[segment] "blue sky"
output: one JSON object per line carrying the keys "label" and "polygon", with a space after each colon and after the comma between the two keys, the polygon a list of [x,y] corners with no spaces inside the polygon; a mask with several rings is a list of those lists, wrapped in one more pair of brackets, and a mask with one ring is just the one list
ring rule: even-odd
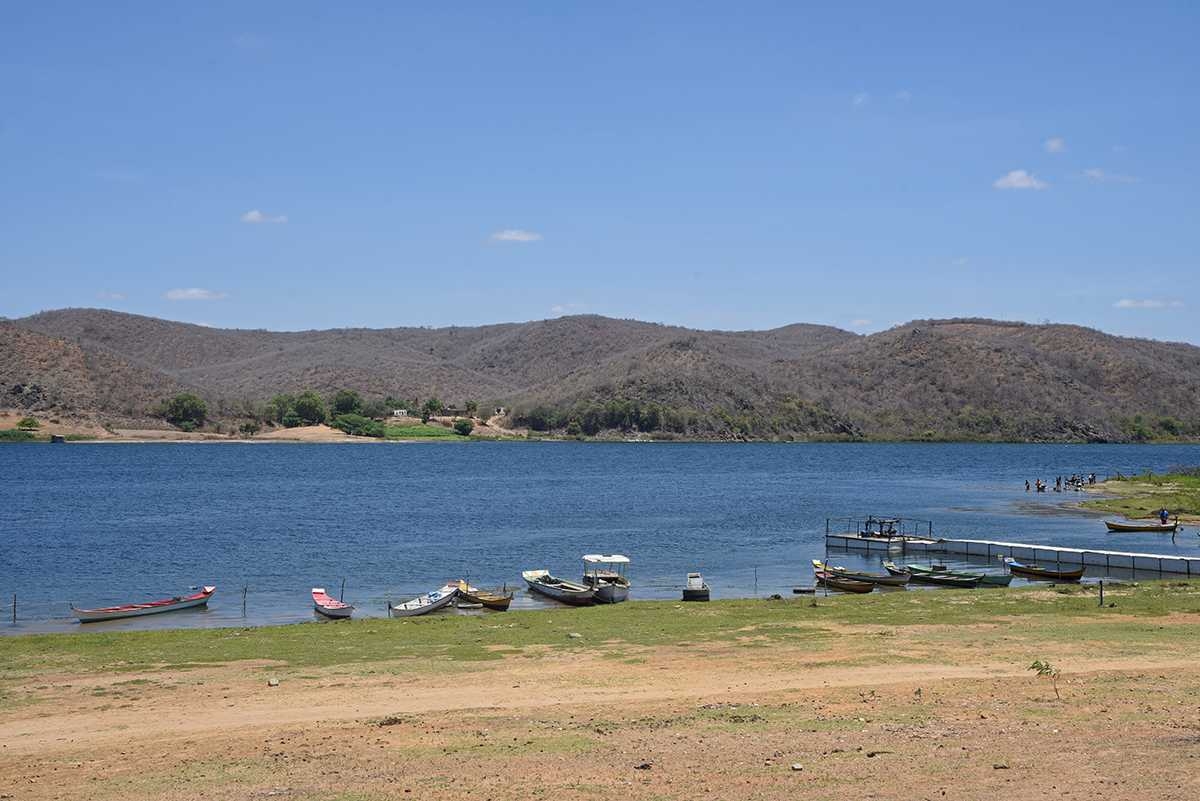
{"label": "blue sky", "polygon": [[795,322],[825,323],[865,333],[918,317],[977,316],[1079,323],[1122,334],[1200,342],[1198,257],[1200,12],[1189,3],[922,4],[480,3],[9,3],[0,37],[0,316],[68,306],[97,306],[221,326],[280,328],[472,324],[594,313],[711,328],[767,328]]}

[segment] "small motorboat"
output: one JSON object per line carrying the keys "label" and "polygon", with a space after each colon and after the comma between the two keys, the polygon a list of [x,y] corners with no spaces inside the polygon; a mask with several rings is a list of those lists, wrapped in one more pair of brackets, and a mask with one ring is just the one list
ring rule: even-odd
{"label": "small motorboat", "polygon": [[390,606],[390,614],[394,617],[407,617],[427,614],[448,606],[458,593],[458,587],[448,584],[437,590],[433,591],[417,597],[401,604]]}
{"label": "small motorboat", "polygon": [[334,598],[327,594],[324,588],[314,587],[311,592],[315,610],[326,617],[336,619],[346,619],[350,618],[354,610],[353,606]]}
{"label": "small motorboat", "polygon": [[618,554],[611,555],[589,554],[583,557],[584,566],[583,583],[595,590],[594,597],[596,603],[618,603],[627,600],[631,584],[626,573],[630,561],[628,557]]}
{"label": "small motorboat", "polygon": [[1147,522],[1124,522],[1104,520],[1105,524],[1109,532],[1120,533],[1135,533],[1139,532],[1162,533],[1175,533],[1180,525],[1177,518],[1174,522],[1161,523],[1157,521]]}
{"label": "small motorboat", "polygon": [[512,591],[505,594],[496,593],[470,586],[466,581],[460,579],[457,583],[459,598],[473,604],[477,604],[483,607],[498,611],[506,611],[510,606],[513,596]]}
{"label": "small motorboat", "polygon": [[847,578],[831,572],[822,570],[814,570],[817,582],[826,586],[843,592],[856,593],[871,593],[875,585],[871,583]]}
{"label": "small motorboat", "polygon": [[528,570],[522,572],[522,576],[532,591],[571,605],[593,605],[595,601],[595,590],[591,587],[567,581],[553,576],[546,570]]}
{"label": "small motorboat", "polygon": [[905,565],[904,569],[911,573],[915,580],[919,581],[918,575],[923,578],[928,576],[941,577],[956,577],[971,580],[978,580],[978,587],[1005,587],[1010,585],[1013,577],[1010,573],[996,573],[953,570],[944,565],[938,564],[932,564],[928,566],[910,564]]}
{"label": "small motorboat", "polygon": [[853,580],[884,586],[903,586],[908,583],[911,577],[908,573],[893,573],[877,574],[852,571],[840,566],[832,566],[814,558],[812,562],[815,571],[826,571],[832,574]]}
{"label": "small motorboat", "polygon": [[701,574],[697,572],[687,573],[686,583],[682,593],[682,600],[690,602],[706,602],[710,600],[710,591]]}
{"label": "small motorboat", "polygon": [[1011,573],[1027,578],[1067,581],[1078,581],[1083,577],[1084,567],[1065,569],[1058,567],[1048,567],[1036,564],[1024,563],[1010,557],[1005,557],[1004,561],[1008,566]]}
{"label": "small motorboat", "polygon": [[953,588],[976,588],[981,582],[981,576],[963,576],[935,571],[913,571],[911,564],[902,567],[890,561],[886,561],[882,564],[886,570],[893,575],[906,574],[910,575],[913,582]]}
{"label": "small motorboat", "polygon": [[189,595],[179,596],[143,603],[133,603],[115,606],[90,609],[82,609],[71,606],[72,613],[78,618],[81,623],[94,622],[163,613],[206,605],[216,590],[216,586],[204,586],[200,591]]}

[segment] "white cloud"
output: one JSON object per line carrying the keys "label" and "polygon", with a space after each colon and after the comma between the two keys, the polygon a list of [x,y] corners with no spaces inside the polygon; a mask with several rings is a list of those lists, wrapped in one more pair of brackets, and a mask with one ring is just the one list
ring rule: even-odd
{"label": "white cloud", "polygon": [[900,90],[894,94],[894,98],[898,101],[903,102],[909,102],[912,98],[912,93],[907,90]]}
{"label": "white cloud", "polygon": [[253,209],[243,214],[240,218],[241,222],[251,224],[258,224],[271,223],[280,224],[287,223],[288,219],[286,215],[268,215],[257,209]]}
{"label": "white cloud", "polygon": [[169,289],[164,295],[167,300],[176,301],[204,301],[219,300],[228,297],[227,293],[200,288]]}
{"label": "white cloud", "polygon": [[126,295],[119,292],[113,292],[105,290],[98,292],[96,296],[98,300],[105,301],[122,301],[126,299]]}
{"label": "white cloud", "polygon": [[851,321],[850,325],[854,328],[864,328],[872,324],[872,320],[864,318],[859,318]]}
{"label": "white cloud", "polygon": [[1043,145],[1045,151],[1054,154],[1065,152],[1066,148],[1065,140],[1061,137],[1054,136],[1047,139]]}
{"label": "white cloud", "polygon": [[492,241],[525,243],[539,241],[543,238],[541,234],[535,232],[519,229],[504,229],[491,234]]}
{"label": "white cloud", "polygon": [[1046,189],[1050,185],[1025,170],[1011,170],[1005,175],[993,182],[993,188],[1007,190],[1011,189],[1022,190],[1026,189],[1039,190]]}
{"label": "white cloud", "polygon": [[1134,176],[1109,173],[1100,168],[1088,168],[1081,171],[1084,177],[1095,183],[1135,183],[1139,180]]}
{"label": "white cloud", "polygon": [[569,303],[557,304],[551,307],[551,313],[559,316],[578,313],[587,308],[585,303],[570,302]]}
{"label": "white cloud", "polygon": [[1184,305],[1182,301],[1176,300],[1132,299],[1122,299],[1113,304],[1114,308],[1123,309],[1151,309],[1180,308]]}
{"label": "white cloud", "polygon": [[854,95],[851,102],[854,107],[861,107],[868,103],[870,99],[869,93],[865,92],[859,92]]}

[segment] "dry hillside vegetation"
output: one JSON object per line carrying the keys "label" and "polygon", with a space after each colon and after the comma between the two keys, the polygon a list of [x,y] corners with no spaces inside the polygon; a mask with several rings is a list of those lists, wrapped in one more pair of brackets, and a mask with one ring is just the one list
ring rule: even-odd
{"label": "dry hillside vegetation", "polygon": [[635,427],[660,434],[714,438],[928,438],[1030,440],[1120,440],[1200,436],[1200,347],[1116,337],[1080,327],[973,320],[918,321],[865,337],[825,326],[797,325],[756,332],[705,331],[592,316],[478,327],[365,329],[288,332],[215,329],[102,310],[68,308],[0,324],[3,407],[144,416],[162,398],[185,388],[207,399],[219,417],[235,418],[243,408],[280,392],[356,390],[369,397],[437,397],[455,404],[469,399],[513,409],[511,425],[591,434]]}

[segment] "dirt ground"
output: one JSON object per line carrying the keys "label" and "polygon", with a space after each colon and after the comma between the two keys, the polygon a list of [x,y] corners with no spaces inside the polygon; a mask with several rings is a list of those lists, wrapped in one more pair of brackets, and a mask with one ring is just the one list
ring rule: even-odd
{"label": "dirt ground", "polygon": [[[996,799],[1091,798],[1187,799],[1200,797],[1200,674],[1194,644],[1174,642],[1141,655],[1094,638],[1085,644],[1026,642],[1017,626],[844,627],[820,647],[747,642],[610,650],[603,643],[576,653],[530,649],[487,662],[366,663],[298,670],[263,662],[178,670],[28,677],[0,694],[0,799],[314,799],[526,799],[543,797],[662,799]],[[1057,689],[1028,670],[1031,653],[1061,666]],[[1200,613],[1148,622],[1150,629],[1197,623]]]}

